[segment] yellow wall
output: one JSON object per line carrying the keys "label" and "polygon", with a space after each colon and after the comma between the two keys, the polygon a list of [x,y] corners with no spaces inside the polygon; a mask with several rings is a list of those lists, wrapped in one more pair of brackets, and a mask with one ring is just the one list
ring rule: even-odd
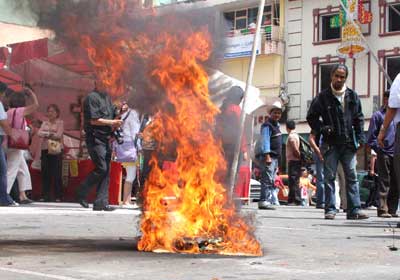
{"label": "yellow wall", "polygon": [[[285,81],[283,80],[284,74],[284,57],[276,54],[270,55],[258,55],[256,59],[256,63],[253,82],[253,85],[260,89],[262,95],[270,95],[277,96],[280,91],[280,85]],[[242,81],[246,82],[248,69],[250,61],[250,57],[244,57],[246,58],[225,59],[221,68],[224,73]],[[280,0],[280,25],[282,32],[284,32],[285,14],[285,0]]]}
{"label": "yellow wall", "polygon": [[[280,85],[282,81],[282,56],[276,55],[259,55],[256,59],[255,71],[254,72],[253,85],[260,88],[262,94],[278,94]],[[224,73],[242,81],[246,82],[247,78],[248,69],[250,60],[250,56],[245,58],[227,59],[223,62],[222,69]]]}

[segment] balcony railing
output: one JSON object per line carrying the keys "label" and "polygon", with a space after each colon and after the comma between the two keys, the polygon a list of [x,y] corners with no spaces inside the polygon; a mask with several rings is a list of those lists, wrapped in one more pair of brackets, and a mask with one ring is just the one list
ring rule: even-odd
{"label": "balcony railing", "polygon": [[[266,55],[273,55],[271,54],[284,55],[284,35],[283,28],[279,26],[275,25],[267,25],[261,27],[261,54]],[[233,30],[228,32],[227,36],[232,37],[243,36],[253,34],[256,32],[255,28],[248,28],[244,29],[238,30]]]}

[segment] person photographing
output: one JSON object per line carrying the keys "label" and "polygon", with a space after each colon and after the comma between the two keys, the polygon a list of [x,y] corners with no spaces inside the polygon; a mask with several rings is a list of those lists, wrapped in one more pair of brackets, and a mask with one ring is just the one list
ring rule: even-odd
{"label": "person photographing", "polygon": [[85,208],[89,208],[89,204],[86,200],[87,195],[93,186],[96,186],[96,198],[93,204],[93,211],[111,211],[116,210],[108,204],[108,194],[110,175],[110,165],[112,150],[110,144],[110,140],[113,134],[113,131],[121,126],[123,121],[116,118],[117,108],[113,105],[110,96],[105,92],[105,87],[101,81],[97,81],[95,88],[85,99],[83,104],[84,122],[84,130],[86,134],[86,143],[89,155],[95,166],[95,168],[84,180],[79,187],[77,193],[77,199],[79,204]]}

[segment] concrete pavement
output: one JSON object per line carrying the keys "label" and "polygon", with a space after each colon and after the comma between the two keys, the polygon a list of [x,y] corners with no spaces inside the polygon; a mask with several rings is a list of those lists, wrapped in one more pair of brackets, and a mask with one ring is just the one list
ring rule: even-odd
{"label": "concrete pavement", "polygon": [[94,212],[89,209],[83,209],[76,204],[56,203],[36,203],[30,206],[23,206],[16,208],[0,208],[0,280],[17,279],[62,279],[66,280],[85,279],[189,280],[228,280],[232,279],[249,280],[280,279],[400,279],[400,250],[394,251],[388,250],[393,242],[400,248],[400,229],[393,235],[389,225],[396,226],[400,219],[381,219],[376,217],[375,211],[368,211],[372,218],[362,221],[346,221],[344,213],[339,213],[335,221],[327,221],[323,219],[323,211],[314,208],[281,206],[275,211],[258,211],[255,204],[243,207],[242,212],[256,217],[257,235],[263,245],[264,257],[236,257],[204,255],[161,254],[138,252],[136,248],[140,211],[120,209],[113,212]]}

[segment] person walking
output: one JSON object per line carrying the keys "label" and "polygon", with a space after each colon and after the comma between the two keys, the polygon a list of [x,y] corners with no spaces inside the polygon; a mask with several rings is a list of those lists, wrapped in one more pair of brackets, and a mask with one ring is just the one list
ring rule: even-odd
{"label": "person walking", "polygon": [[[6,151],[7,161],[7,193],[10,193],[16,179],[18,180],[19,196],[19,204],[28,204],[33,202],[26,196],[26,191],[32,190],[32,184],[29,169],[24,154],[24,150],[12,148],[8,147]],[[9,109],[7,112],[8,119],[10,126],[16,125],[18,127],[22,127],[22,129],[26,129],[26,122],[25,117],[38,110],[39,104],[36,96],[30,87],[26,87],[23,92],[13,92],[9,98]],[[31,105],[26,105],[26,94],[31,98]]]}
{"label": "person walking", "polygon": [[43,122],[38,132],[39,137],[43,138],[41,145],[41,163],[42,185],[42,199],[45,201],[51,201],[51,186],[54,182],[54,191],[55,201],[57,202],[61,201],[62,195],[62,174],[63,138],[64,127],[63,122],[60,118],[60,108],[55,104],[50,104],[47,108],[47,112],[48,120]]}
{"label": "person walking", "polygon": [[108,196],[110,173],[110,164],[112,151],[109,143],[114,129],[120,127],[124,121],[119,119],[115,119],[116,115],[116,109],[112,103],[109,95],[105,92],[105,88],[101,82],[97,82],[94,90],[85,98],[83,106],[84,120],[84,128],[86,135],[86,143],[89,155],[95,166],[95,168],[78,187],[77,196],[78,203],[85,208],[89,208],[89,204],[86,200],[87,195],[93,186],[97,186],[96,193],[96,198],[93,204],[93,211],[113,211],[115,209],[109,205]]}
{"label": "person walking", "polygon": [[370,217],[361,210],[361,205],[356,168],[356,155],[357,151],[365,142],[365,137],[363,132],[364,118],[360,100],[356,92],[347,87],[345,83],[348,76],[348,69],[346,65],[342,64],[338,64],[333,67],[331,74],[331,83],[329,88],[325,89],[316,96],[313,100],[307,114],[307,120],[312,130],[312,134],[317,135],[321,133],[323,136],[323,142],[320,148],[324,160],[325,194],[325,219],[335,219],[336,214],[335,199],[335,180],[338,163],[341,162],[346,176],[346,191],[348,199],[347,212],[347,219],[366,219]]}
{"label": "person walking", "polygon": [[[381,127],[377,138],[379,147],[382,149],[388,144],[386,143],[388,134],[390,137],[390,130],[391,126],[395,126],[395,135],[393,155],[393,166],[394,176],[390,178],[397,180],[397,192],[400,193],[400,72],[396,77],[390,89],[390,93],[388,103],[383,123]],[[394,213],[395,217],[398,214]]]}
{"label": "person walking", "polygon": [[282,151],[282,135],[280,129],[279,121],[282,115],[282,104],[278,101],[272,104],[270,111],[270,116],[267,121],[262,124],[261,129],[260,151],[256,151],[256,155],[255,155],[259,165],[261,173],[261,180],[260,178],[261,188],[260,200],[258,203],[258,208],[268,210],[276,210],[272,205],[274,201],[273,200],[274,185],[275,177],[277,172]]}
{"label": "person walking", "polygon": [[298,205],[296,206],[302,205],[301,190],[299,186],[299,182],[301,175],[301,167],[300,140],[298,133],[295,131],[296,125],[292,119],[286,122],[286,127],[288,134],[286,145],[286,161],[288,164],[289,188],[288,205]]}

